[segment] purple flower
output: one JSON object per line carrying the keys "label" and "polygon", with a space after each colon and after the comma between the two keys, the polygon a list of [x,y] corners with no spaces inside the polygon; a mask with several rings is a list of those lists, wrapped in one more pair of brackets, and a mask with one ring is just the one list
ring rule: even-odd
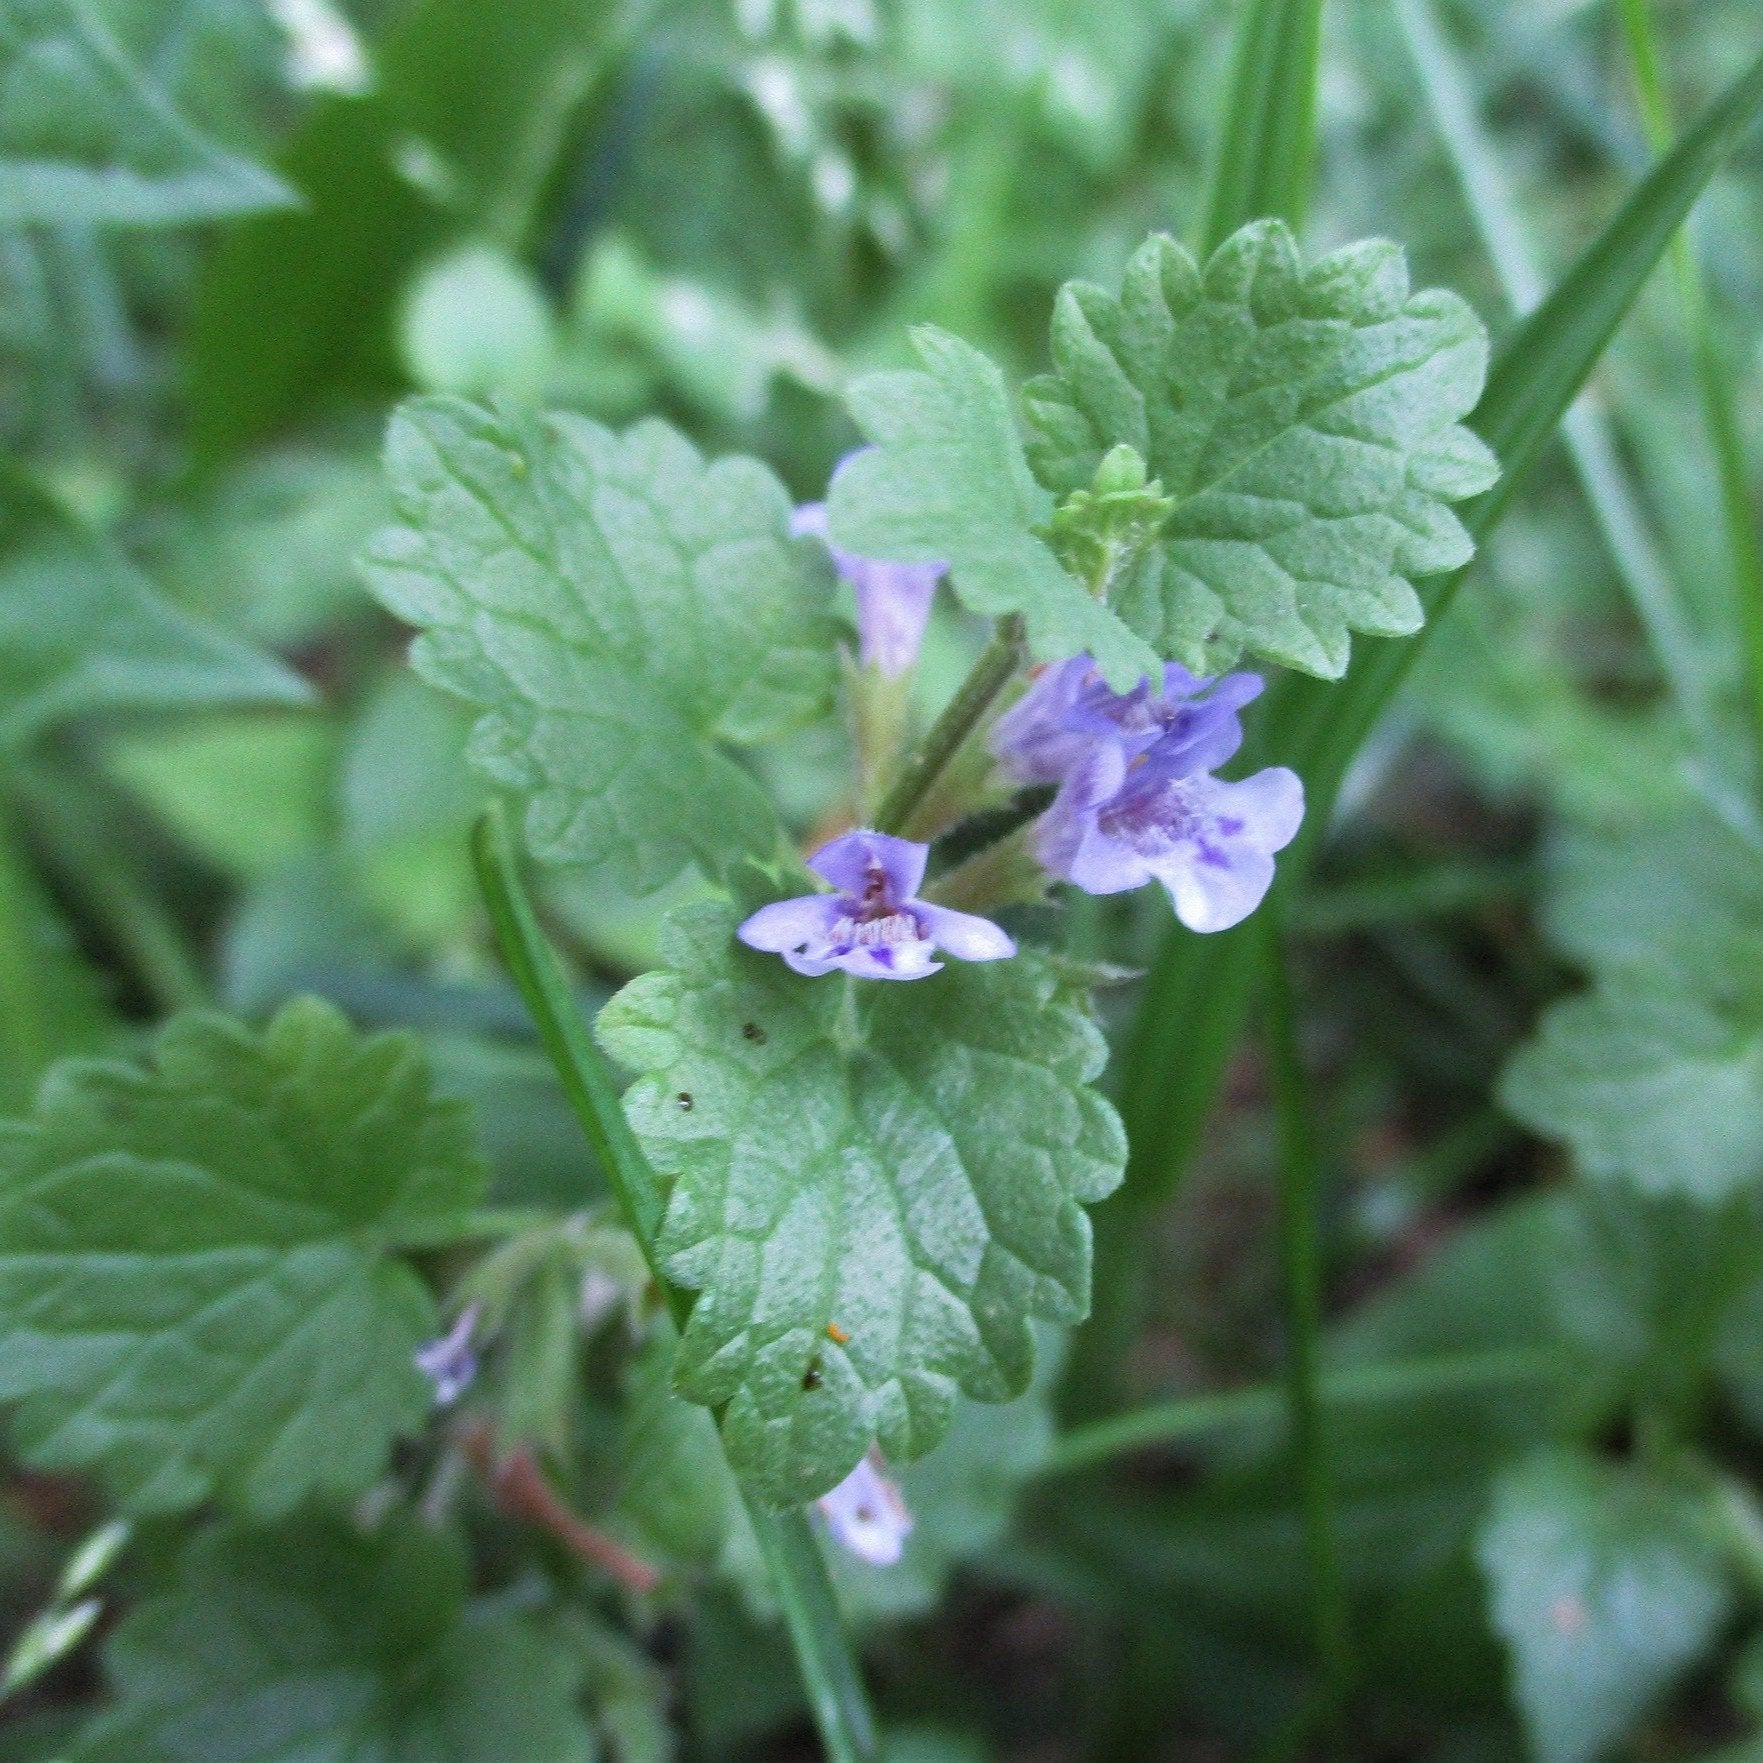
{"label": "purple flower", "polygon": [[991,961],[1015,955],[1014,941],[988,920],[917,900],[929,846],[861,829],[832,841],[810,857],[808,867],[839,891],[805,896],[762,907],[739,926],[738,937],[751,948],[778,954],[797,972],[814,977],[839,969],[861,978],[911,980],[939,971],[942,964],[932,958],[937,949],[965,961]]}
{"label": "purple flower", "polygon": [[1226,782],[1190,765],[1181,749],[1156,748],[1129,760],[1117,744],[1102,742],[1070,774],[1038,829],[1036,852],[1047,869],[1094,895],[1125,891],[1155,879],[1168,889],[1179,920],[1193,932],[1219,932],[1240,922],[1259,906],[1274,878],[1273,856],[1294,838],[1305,812],[1302,781],[1286,767],[1267,768],[1240,782]]}
{"label": "purple flower", "polygon": [[916,660],[928,621],[936,585],[949,567],[944,563],[900,563],[865,557],[841,549],[828,538],[825,503],[815,503],[796,509],[790,527],[795,536],[811,535],[823,541],[839,576],[850,584],[855,594],[860,663],[875,666],[890,679],[905,673]]}
{"label": "purple flower", "polygon": [[1165,663],[1161,691],[1154,694],[1147,679],[1125,695],[1111,692],[1087,654],[1046,668],[1026,693],[998,722],[991,736],[992,749],[1010,773],[1022,784],[1062,783],[1102,742],[1116,745],[1128,761],[1156,747],[1179,756],[1188,770],[1211,770],[1231,758],[1244,738],[1238,712],[1263,691],[1263,681],[1253,673],[1234,673],[1215,680],[1199,679],[1175,662]]}
{"label": "purple flower", "polygon": [[1242,672],[1204,681],[1174,662],[1165,665],[1159,691],[1146,680],[1128,694],[1112,693],[1085,654],[1048,669],[993,730],[992,749],[1006,769],[1024,784],[1058,783],[1059,793],[1036,830],[1035,854],[1049,871],[1092,894],[1126,891],[1156,878],[1169,890],[1180,921],[1196,932],[1224,930],[1248,917],[1265,895],[1274,875],[1273,855],[1293,839],[1303,816],[1303,785],[1289,769],[1271,767],[1242,782],[1225,782],[1210,774],[1239,750],[1243,737],[1239,712],[1264,688],[1260,676]]}
{"label": "purple flower", "polygon": [[864,1458],[844,1481],[815,1502],[832,1536],[853,1555],[871,1566],[892,1566],[900,1560],[906,1539],[915,1525],[897,1485],[885,1475],[873,1453]]}
{"label": "purple flower", "polygon": [[474,1379],[478,1368],[478,1360],[472,1344],[472,1338],[481,1315],[481,1305],[473,1301],[462,1311],[448,1332],[418,1348],[413,1356],[416,1368],[433,1382],[436,1404],[450,1407]]}

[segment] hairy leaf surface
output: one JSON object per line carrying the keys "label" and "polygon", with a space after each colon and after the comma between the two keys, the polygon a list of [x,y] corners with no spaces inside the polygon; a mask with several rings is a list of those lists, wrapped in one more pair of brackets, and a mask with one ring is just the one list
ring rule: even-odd
{"label": "hairy leaf surface", "polygon": [[774,813],[754,779],[719,748],[765,742],[822,709],[834,684],[834,638],[822,580],[787,534],[790,504],[781,484],[758,462],[735,457],[710,464],[664,423],[644,422],[621,438],[585,419],[561,414],[540,424],[516,422],[454,398],[411,400],[392,420],[387,459],[401,525],[381,537],[367,562],[371,586],[392,612],[421,628],[411,659],[424,678],[480,707],[471,757],[492,779],[527,796],[526,839],[539,858],[596,865],[639,892],[657,890],[693,861],[715,875],[745,855],[769,856],[778,838]]}
{"label": "hairy leaf surface", "polygon": [[1394,638],[1417,631],[1423,618],[1411,581],[1465,564],[1474,548],[1448,504],[1489,488],[1497,472],[1489,450],[1459,423],[1477,404],[1487,368],[1487,336],[1471,308],[1449,291],[1412,292],[1403,251],[1384,240],[1355,244],[1306,267],[1284,223],[1260,220],[1230,238],[1203,268],[1172,238],[1153,235],[1130,262],[1118,297],[1088,283],[1068,283],[1057,302],[1051,339],[1055,371],[1024,388],[1031,463],[1040,481],[1061,498],[1088,486],[1104,453],[1122,442],[1136,448],[1175,505],[1158,545],[1116,594],[1115,610],[1143,638],[1200,673],[1215,673],[1247,653],[1331,679],[1346,671],[1351,631]]}
{"label": "hairy leaf surface", "polygon": [[723,1409],[724,1438],[736,1469],[759,1496],[781,1506],[821,1494],[845,1476],[874,1438],[897,1463],[923,1455],[948,1431],[957,1391],[994,1403],[1022,1393],[1034,1368],[1033,1317],[1074,1324],[1088,1312],[1090,1232],[1080,1203],[1103,1198],[1120,1180],[1125,1144],[1115,1112],[1089,1085],[1106,1058],[1100,1032],[1051,967],[1030,954],[987,966],[954,966],[914,985],[850,987],[843,980],[807,980],[735,944],[733,914],[708,905],[676,914],[665,945],[669,967],[634,981],[601,1013],[600,1031],[610,1053],[639,1074],[626,1108],[653,1164],[672,1186],[661,1246],[669,1276],[698,1292],[675,1371],[682,1394]]}
{"label": "hairy leaf surface", "polygon": [[258,1513],[276,1514],[317,1489],[354,1495],[380,1474],[391,1437],[421,1423],[431,1396],[410,1355],[435,1326],[435,1305],[413,1271],[384,1252],[399,1237],[425,1233],[474,1201],[484,1183],[461,1104],[433,1099],[427,1067],[414,1041],[399,1034],[360,1038],[331,1006],[309,998],[287,1005],[262,1034],[206,1013],[173,1019],[142,1064],[68,1060],[50,1072],[31,1120],[0,1127],[0,1397],[21,1401],[14,1429],[25,1459],[43,1469],[97,1469],[136,1510],[183,1509],[216,1494]]}

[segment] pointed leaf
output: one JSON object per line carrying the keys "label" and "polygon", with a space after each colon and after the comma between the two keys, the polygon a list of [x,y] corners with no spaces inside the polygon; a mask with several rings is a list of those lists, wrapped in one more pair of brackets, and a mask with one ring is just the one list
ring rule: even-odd
{"label": "pointed leaf", "polygon": [[0,1128],[0,1397],[20,1401],[14,1428],[24,1458],[42,1468],[98,1468],[120,1497],[139,1510],[180,1510],[216,1494],[259,1513],[278,1513],[316,1489],[354,1495],[380,1474],[391,1438],[424,1420],[431,1394],[410,1356],[435,1325],[435,1305],[414,1273],[384,1252],[401,1234],[420,1234],[473,1203],[484,1183],[461,1104],[435,1100],[418,1046],[406,1036],[358,1037],[330,1006],[308,998],[287,1005],[261,1035],[212,1014],[177,1017],[160,1032],[148,1063],[65,1061],[48,1076],[31,1119]]}
{"label": "pointed leaf", "polygon": [[1307,204],[1313,156],[1320,56],[1322,0],[1249,0],[1239,23],[1232,79],[1223,101],[1220,139],[1214,162],[1205,241],[1212,249],[1253,219],[1272,215],[1298,227]]}
{"label": "pointed leaf", "polygon": [[684,1395],[724,1409],[724,1436],[733,1466],[761,1499],[794,1504],[835,1486],[875,1438],[895,1462],[921,1456],[947,1432],[957,1390],[991,1402],[1021,1394],[1033,1370],[1032,1317],[1076,1324],[1089,1308],[1089,1226],[1079,1203],[1103,1198],[1118,1182],[1126,1148],[1114,1110],[1089,1086],[1106,1057],[1100,1032],[1047,964],[1031,955],[849,994],[844,980],[807,980],[735,943],[732,911],[712,905],[676,914],[666,943],[670,967],[632,982],[603,1011],[599,1029],[611,1055],[640,1073],[626,1107],[651,1163],[672,1184],[660,1247],[669,1278],[696,1291],[676,1373]]}
{"label": "pointed leaf", "polygon": [[76,717],[126,710],[206,708],[224,705],[307,703],[313,695],[304,681],[273,658],[170,603],[147,581],[109,540],[75,525],[9,483],[0,486],[0,535],[7,549],[0,561],[0,748],[21,745]]}
{"label": "pointed leaf", "polygon": [[526,840],[539,858],[605,866],[615,883],[653,892],[693,862],[717,876],[745,856],[769,857],[779,837],[773,810],[753,778],[719,749],[765,741],[823,709],[834,682],[834,640],[822,582],[787,535],[790,505],[781,484],[758,462],[734,457],[710,464],[664,423],[644,422],[622,438],[578,416],[519,423],[455,398],[410,400],[393,419],[386,456],[402,525],[381,536],[366,561],[370,586],[391,611],[423,630],[411,652],[419,674],[481,708],[470,756],[492,779],[527,796]]}
{"label": "pointed leaf", "polygon": [[120,49],[97,8],[83,0],[0,0],[0,226],[79,223],[143,226],[166,225],[293,205],[298,198],[277,176],[210,141],[176,110],[165,93]]}

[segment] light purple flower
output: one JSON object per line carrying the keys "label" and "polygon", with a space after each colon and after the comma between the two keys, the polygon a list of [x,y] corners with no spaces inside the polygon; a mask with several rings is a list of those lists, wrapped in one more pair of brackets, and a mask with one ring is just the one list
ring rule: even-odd
{"label": "light purple flower", "polygon": [[1111,692],[1088,654],[1046,668],[1026,693],[998,722],[991,735],[992,750],[1020,784],[1062,783],[1101,743],[1114,744],[1128,760],[1156,748],[1177,757],[1188,770],[1213,770],[1236,752],[1243,738],[1239,711],[1261,693],[1264,682],[1255,673],[1235,673],[1213,680],[1199,679],[1175,661],[1164,665],[1161,691],[1153,693],[1147,679],[1125,695]]}
{"label": "light purple flower", "polygon": [[915,1525],[898,1486],[883,1473],[873,1452],[862,1460],[846,1479],[816,1502],[831,1535],[848,1551],[869,1565],[883,1567],[899,1562],[907,1538]]}
{"label": "light purple flower", "polygon": [[433,1382],[436,1404],[445,1407],[454,1403],[475,1378],[479,1362],[471,1340],[481,1315],[481,1305],[473,1301],[463,1310],[447,1333],[420,1346],[413,1355],[416,1368]]}
{"label": "light purple flower", "polygon": [[1104,894],[1134,889],[1153,879],[1166,886],[1180,922],[1195,932],[1219,932],[1241,922],[1261,903],[1275,875],[1274,854],[1292,841],[1303,818],[1304,798],[1301,780],[1284,766],[1265,769],[1242,781],[1228,782],[1189,766],[1180,749],[1155,748],[1130,760],[1113,742],[1101,742],[1070,775],[1038,828],[1036,852],[1046,868],[1091,894]]}
{"label": "light purple flower", "polygon": [[1008,958],[1016,953],[1013,940],[989,920],[917,900],[928,856],[928,846],[871,831],[856,830],[832,841],[809,858],[808,867],[838,890],[832,894],[809,895],[765,906],[745,920],[736,934],[751,948],[780,955],[797,972],[814,977],[839,969],[860,978],[910,980],[941,970],[933,956],[938,949],[966,962]]}
{"label": "light purple flower", "polygon": [[1157,691],[1145,679],[1130,693],[1111,692],[1086,654],[1047,669],[992,732],[992,749],[1007,770],[1022,784],[1059,784],[1059,793],[1035,831],[1035,854],[1050,872],[1093,894],[1126,891],[1156,878],[1169,890],[1181,922],[1202,933],[1226,929],[1250,915],[1265,895],[1274,875],[1273,855],[1294,838],[1303,814],[1303,787],[1294,773],[1277,767],[1240,782],[1221,781],[1211,773],[1235,754],[1244,738],[1239,713],[1264,687],[1258,675],[1237,672],[1214,680],[1199,679],[1177,663],[1166,663]]}
{"label": "light purple flower", "polygon": [[896,678],[914,665],[926,630],[937,583],[947,571],[947,563],[903,563],[875,559],[848,552],[834,544],[828,536],[825,503],[816,503],[797,508],[790,523],[793,535],[818,537],[825,545],[839,576],[852,586],[856,602],[860,663],[877,666],[886,677]]}

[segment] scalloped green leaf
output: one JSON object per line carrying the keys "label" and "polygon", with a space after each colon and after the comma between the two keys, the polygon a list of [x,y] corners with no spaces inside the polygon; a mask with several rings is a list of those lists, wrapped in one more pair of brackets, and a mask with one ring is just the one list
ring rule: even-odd
{"label": "scalloped green leaf", "polygon": [[540,1618],[519,1613],[502,1600],[468,1598],[468,1564],[455,1538],[402,1515],[365,1535],[338,1518],[309,1516],[269,1530],[201,1532],[183,1550],[172,1585],[131,1612],[104,1649],[117,1706],[99,1718],[75,1753],[87,1763],[463,1763],[595,1763],[598,1749],[579,1705],[587,1665],[579,1648]]}
{"label": "scalloped green leaf", "polygon": [[1132,258],[1118,295],[1079,281],[1061,290],[1052,325],[1053,372],[1024,387],[1029,460],[1041,484],[1059,498],[1088,488],[1101,458],[1115,445],[1132,445],[1175,503],[1160,540],[1114,596],[1114,608],[1137,634],[1200,673],[1215,673],[1247,654],[1332,679],[1346,671],[1352,631],[1394,638],[1418,631],[1424,619],[1411,580],[1461,567],[1474,546],[1448,504],[1488,489],[1498,473],[1489,449],[1460,424],[1480,399],[1489,354],[1485,329],[1465,301],[1443,290],[1412,292],[1403,251],[1384,240],[1354,244],[1305,267],[1288,227],[1273,220],[1253,222],[1224,243],[1203,268],[1174,239],[1156,234]]}
{"label": "scalloped green leaf", "polygon": [[912,334],[925,371],[891,371],[864,376],[848,388],[847,401],[854,418],[875,447],[851,459],[836,475],[829,496],[829,522],[837,543],[858,554],[910,562],[947,561],[953,590],[966,606],[983,616],[1022,615],[1031,652],[1042,660],[1058,660],[1088,650],[1115,688],[1125,690],[1158,667],[1156,654],[1067,571],[1043,536],[1055,504],[1031,475],[1000,371],[981,351],[928,325]]}
{"label": "scalloped green leaf", "polygon": [[393,613],[421,629],[410,658],[424,679],[480,707],[470,757],[492,779],[526,797],[525,840],[540,859],[597,866],[635,893],[658,890],[692,863],[717,876],[745,857],[770,857],[779,837],[774,811],[754,778],[722,749],[763,743],[822,712],[834,691],[836,643],[825,574],[788,535],[789,496],[765,466],[739,456],[710,463],[662,422],[643,422],[621,437],[578,415],[519,420],[452,398],[420,398],[403,404],[391,423],[386,459],[401,525],[378,538],[365,563],[370,587]]}
{"label": "scalloped green leaf", "polygon": [[1089,1310],[1090,1228],[1082,1206],[1112,1192],[1124,1169],[1125,1139],[1113,1108],[1090,1086],[1107,1057],[1100,1030],[1051,965],[1030,953],[897,986],[806,979],[736,943],[733,912],[713,904],[676,913],[666,933],[666,968],[633,981],[600,1014],[600,1034],[610,1054],[638,1074],[625,1106],[649,1159],[670,1188],[660,1248],[668,1277],[697,1292],[675,1371],[682,1395],[719,1409],[729,1459],[752,1492],[777,1506],[800,1503],[837,1485],[874,1439],[895,1463],[922,1456],[948,1432],[957,1393],[1000,1403],[1026,1390],[1034,1368],[1033,1318],[1075,1325]]}
{"label": "scalloped green leaf", "polygon": [[0,1125],[0,1398],[18,1402],[13,1431],[24,1460],[43,1469],[94,1469],[137,1511],[182,1510],[215,1495],[261,1515],[278,1514],[313,1492],[356,1495],[381,1474],[392,1437],[422,1425],[432,1398],[410,1355],[436,1327],[435,1303],[413,1271],[387,1251],[400,1240],[422,1240],[477,1199],[485,1183],[463,1104],[434,1098],[421,1048],[409,1035],[359,1036],[330,1005],[307,998],[289,1003],[261,1033],[205,1012],[172,1019],[141,1063],[70,1059],[50,1071],[30,1120]]}

